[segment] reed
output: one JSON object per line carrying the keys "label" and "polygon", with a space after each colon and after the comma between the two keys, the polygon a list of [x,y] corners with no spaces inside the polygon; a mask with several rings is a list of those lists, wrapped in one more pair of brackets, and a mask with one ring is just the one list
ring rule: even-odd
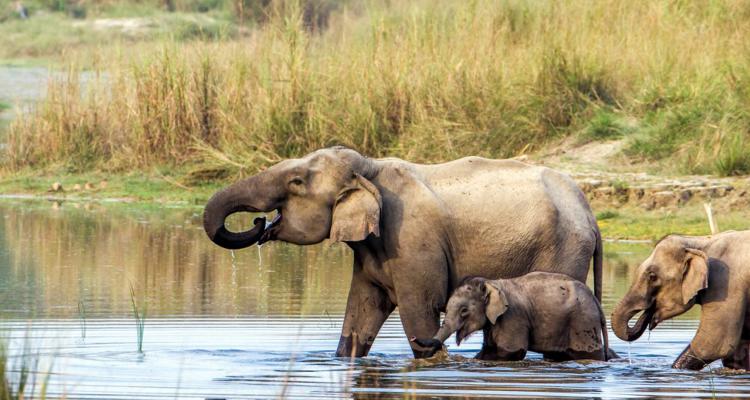
{"label": "reed", "polygon": [[750,24],[750,13],[740,0],[703,2],[586,0],[546,1],[516,0],[420,0],[413,2],[374,1],[342,8],[330,16],[327,31],[313,34],[305,28],[304,11],[297,2],[283,2],[249,38],[241,41],[175,43],[141,46],[135,51],[110,49],[95,65],[93,77],[83,86],[75,63],[64,77],[49,84],[48,97],[31,112],[20,116],[9,129],[5,169],[66,167],[70,171],[148,169],[157,166],[188,166],[184,183],[247,175],[279,160],[335,144],[347,145],[371,156],[399,156],[416,161],[436,162],[471,154],[499,158],[534,152],[568,136],[584,140],[627,140],[625,154],[634,161],[645,161],[691,173],[743,174],[750,172],[747,149],[750,121]]}
{"label": "reed", "polygon": [[80,321],[81,339],[85,341],[86,335],[87,326],[86,323],[86,312],[85,305],[83,301],[79,301],[78,304],[78,312]]}
{"label": "reed", "polygon": [[145,327],[146,309],[144,304],[144,309],[140,310],[136,302],[135,297],[135,292],[131,283],[130,287],[130,291],[132,308],[136,324],[137,338],[137,352],[142,355],[143,351],[143,343]]}
{"label": "reed", "polygon": [[[0,400],[19,400],[36,398],[45,399],[47,395],[47,390],[49,382],[51,367],[42,380],[41,385],[38,391],[36,389],[37,377],[39,373],[39,364],[40,358],[38,353],[31,352],[31,340],[27,333],[21,353],[14,356],[10,356],[9,345],[10,338],[4,337],[0,337]],[[11,360],[15,361],[11,365]]]}

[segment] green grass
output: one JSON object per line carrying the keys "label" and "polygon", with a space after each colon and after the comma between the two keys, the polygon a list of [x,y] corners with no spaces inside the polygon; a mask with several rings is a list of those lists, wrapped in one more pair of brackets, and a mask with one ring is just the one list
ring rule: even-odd
{"label": "green grass", "polygon": [[205,14],[155,12],[145,16],[131,17],[129,21],[112,19],[103,20],[83,19],[72,19],[60,13],[41,14],[27,20],[12,20],[0,23],[0,60],[6,60],[6,64],[14,60],[26,60],[45,57],[65,64],[66,54],[77,51],[89,54],[104,46],[114,46],[127,47],[137,42],[151,42],[167,40],[185,41],[190,40],[214,40],[236,36],[236,26],[229,21]]}
{"label": "green grass", "polygon": [[596,111],[592,117],[586,122],[579,135],[579,142],[585,143],[586,142],[608,140],[618,139],[636,130],[636,127],[628,126],[622,117],[611,111],[603,108]]}
{"label": "green grass", "polygon": [[609,210],[605,210],[597,213],[596,216],[597,221],[599,221],[616,218],[619,217],[619,213],[617,211]]}
{"label": "green grass", "polygon": [[[222,186],[223,181],[191,183],[189,174],[178,169],[171,171],[153,170],[147,173],[113,174],[98,172],[79,174],[71,174],[66,171],[38,172],[29,170],[9,175],[0,175],[0,193],[55,197],[62,199],[78,200],[85,199],[121,199],[130,201],[160,203],[180,203],[194,205],[203,205],[213,193]],[[59,192],[49,191],[56,182],[62,185],[63,191]],[[94,188],[90,190],[86,188],[86,183],[90,183]],[[80,189],[75,191],[75,185],[79,185]]]}
{"label": "green grass", "polygon": [[[657,240],[671,233],[678,233],[688,235],[710,235],[710,230],[705,212],[701,204],[692,204],[685,207],[669,211],[660,210],[646,211],[639,208],[625,207],[619,209],[615,212],[604,211],[597,214],[598,223],[603,237],[610,239],[624,239]],[[718,213],[715,216],[721,231],[750,229],[750,211],[744,210],[737,210]],[[603,214],[609,218],[598,218]]]}

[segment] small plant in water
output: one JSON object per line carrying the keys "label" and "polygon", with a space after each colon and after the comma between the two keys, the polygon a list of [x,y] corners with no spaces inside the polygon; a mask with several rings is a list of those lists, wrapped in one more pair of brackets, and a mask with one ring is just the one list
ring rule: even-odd
{"label": "small plant in water", "polygon": [[86,318],[85,305],[83,301],[79,301],[78,306],[78,310],[79,316],[81,320],[81,336],[82,340],[85,340],[86,336]]}
{"label": "small plant in water", "polygon": [[137,349],[138,353],[143,353],[142,348],[145,325],[146,311],[145,305],[142,311],[140,311],[137,305],[135,298],[135,292],[131,282],[130,288],[131,300],[133,311],[134,316],[136,321],[137,335]]}

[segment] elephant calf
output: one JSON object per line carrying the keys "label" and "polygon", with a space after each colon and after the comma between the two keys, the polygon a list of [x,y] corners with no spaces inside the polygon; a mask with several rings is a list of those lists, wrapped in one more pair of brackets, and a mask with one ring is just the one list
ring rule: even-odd
{"label": "elephant calf", "polygon": [[[691,342],[673,363],[674,368],[698,370],[721,358],[724,367],[738,369],[750,369],[750,275],[750,231],[737,231],[708,236],[690,236],[670,235],[658,242],[651,254],[636,270],[633,284],[614,310],[612,317],[612,329],[619,338],[628,341],[636,341],[647,329],[653,329],[662,322],[680,315],[697,305],[702,307],[700,323],[695,336]],[[629,326],[629,321],[640,312],[640,316],[634,326]]]}
{"label": "elephant calf", "polygon": [[542,353],[547,360],[560,361],[579,359],[604,360],[618,356],[609,351],[606,330],[606,322],[599,303],[586,285],[565,275],[545,272],[533,272],[517,278],[493,280],[477,277],[467,278],[457,287],[449,299],[443,324],[433,339],[412,338],[419,346],[435,350],[441,348],[445,340],[455,332],[457,345],[473,332],[483,329],[485,343],[476,358],[486,360],[521,360],[525,357],[527,350]]}

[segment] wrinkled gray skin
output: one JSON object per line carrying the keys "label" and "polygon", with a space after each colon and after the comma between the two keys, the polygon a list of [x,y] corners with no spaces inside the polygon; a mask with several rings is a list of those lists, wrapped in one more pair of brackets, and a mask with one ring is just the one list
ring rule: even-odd
{"label": "wrinkled gray skin", "polygon": [[606,332],[606,321],[597,300],[586,285],[565,275],[542,272],[533,272],[518,278],[494,280],[488,280],[478,277],[471,278],[457,288],[449,299],[443,324],[432,339],[411,339],[420,346],[434,351],[440,349],[449,336],[456,332],[456,345],[475,332],[483,329],[484,343],[476,358],[486,360],[516,361],[524,359],[527,350],[542,353],[546,360],[559,361],[585,359],[604,360],[618,356],[609,350]]}
{"label": "wrinkled gray skin", "polygon": [[[440,315],[455,284],[464,277],[474,275],[494,278],[519,276],[537,270],[563,273],[584,282],[593,256],[596,292],[601,293],[601,241],[597,225],[584,195],[569,177],[550,169],[508,160],[492,160],[470,157],[442,164],[420,165],[396,159],[369,159],[352,150],[338,147],[316,151],[300,159],[285,160],[254,176],[238,182],[215,194],[205,207],[204,228],[214,242],[226,248],[241,248],[271,240],[278,240],[303,245],[319,243],[327,238],[346,243],[354,252],[353,274],[337,356],[365,356],[386,319],[397,305],[407,337],[431,337],[438,329]],[[268,212],[275,210],[281,215],[268,228],[263,218],[256,219],[254,228],[246,232],[230,232],[224,228],[225,217],[237,211]],[[424,357],[432,355],[411,344],[415,357]]]}
{"label": "wrinkled gray skin", "polygon": [[[702,312],[699,327],[694,338],[673,364],[674,368],[698,370],[720,358],[726,368],[750,369],[750,316],[748,306],[748,294],[750,290],[750,231],[740,231],[700,237],[670,235],[659,242],[649,257],[638,267],[633,284],[614,310],[612,317],[612,329],[621,340],[632,341],[638,339],[647,327],[652,330],[661,322],[682,314],[697,304],[701,304]],[[639,312],[643,312],[633,327],[628,326],[629,320]]]}

